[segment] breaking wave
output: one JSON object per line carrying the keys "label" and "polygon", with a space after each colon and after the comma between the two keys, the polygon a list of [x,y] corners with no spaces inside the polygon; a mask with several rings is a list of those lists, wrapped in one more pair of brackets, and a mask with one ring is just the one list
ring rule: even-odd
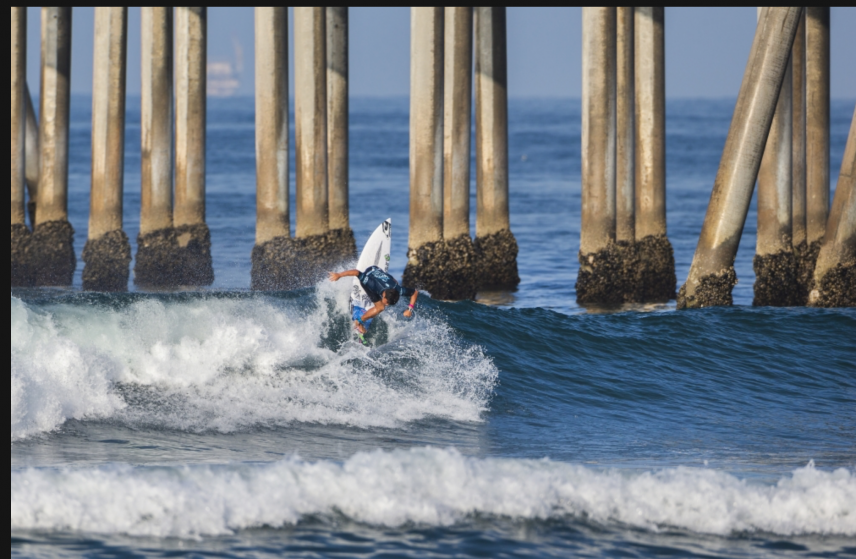
{"label": "breaking wave", "polygon": [[11,473],[11,529],[186,538],[227,534],[246,529],[294,525],[305,518],[344,518],[369,525],[395,528],[409,525],[450,526],[478,516],[525,521],[580,521],[628,526],[654,531],[667,528],[714,535],[759,532],[786,536],[809,535],[856,536],[856,477],[846,469],[826,473],[810,465],[771,485],[756,485],[714,470],[681,468],[638,474],[594,470],[556,462],[467,458],[453,450],[419,449],[407,451],[360,453],[343,463],[325,461],[312,463],[293,458],[276,464],[147,468],[120,466],[70,470],[25,470]]}
{"label": "breaking wave", "polygon": [[461,343],[441,319],[423,315],[410,323],[390,317],[377,329],[386,346],[371,352],[352,342],[342,286],[325,285],[300,297],[216,296],[128,297],[120,307],[111,302],[33,306],[11,297],[11,441],[55,430],[69,420],[103,420],[175,430],[232,432],[255,427],[273,427],[299,422],[365,427],[393,427],[431,417],[462,421],[480,421],[497,382],[498,370],[479,347]]}

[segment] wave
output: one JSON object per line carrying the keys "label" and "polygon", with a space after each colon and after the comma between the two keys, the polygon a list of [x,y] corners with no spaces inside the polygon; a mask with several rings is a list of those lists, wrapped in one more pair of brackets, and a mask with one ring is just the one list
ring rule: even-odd
{"label": "wave", "polygon": [[[463,339],[479,340],[503,374],[499,399],[512,394],[516,404],[525,398],[527,407],[554,409],[571,401],[577,409],[620,411],[645,415],[648,421],[658,420],[666,410],[669,421],[680,421],[702,409],[710,416],[729,418],[766,413],[775,424],[785,416],[801,415],[799,422],[814,420],[801,412],[810,409],[815,414],[841,415],[841,403],[856,404],[856,344],[856,314],[850,309],[715,308],[694,312],[626,312],[607,315],[566,315],[543,309],[495,309],[466,304],[443,308]],[[854,422],[845,421],[852,434]]]}
{"label": "wave", "polygon": [[175,468],[137,468],[122,466],[69,470],[31,470],[11,472],[11,530],[67,531],[89,533],[181,538],[222,535],[253,528],[279,528],[295,524],[306,518],[347,519],[369,525],[393,528],[411,525],[446,527],[475,518],[504,518],[520,521],[594,522],[603,525],[615,524],[648,530],[677,529],[722,536],[758,531],[784,536],[815,535],[856,536],[856,478],[848,469],[824,473],[810,464],[773,485],[755,485],[716,470],[679,468],[638,474],[592,470],[584,467],[547,461],[466,458],[454,450],[418,449],[408,451],[360,453],[343,463],[326,461],[311,463],[295,458],[269,465],[200,466]]}
{"label": "wave", "polygon": [[464,345],[441,319],[426,314],[411,323],[387,318],[377,334],[392,342],[384,350],[369,352],[352,342],[342,288],[330,285],[287,299],[251,296],[130,297],[120,306],[113,297],[105,303],[30,305],[16,298],[11,298],[11,441],[55,430],[69,420],[108,420],[130,425],[181,430],[232,432],[248,428],[280,426],[300,422],[369,427],[393,427],[433,416],[458,421],[480,421],[497,382],[498,370],[477,345]]}

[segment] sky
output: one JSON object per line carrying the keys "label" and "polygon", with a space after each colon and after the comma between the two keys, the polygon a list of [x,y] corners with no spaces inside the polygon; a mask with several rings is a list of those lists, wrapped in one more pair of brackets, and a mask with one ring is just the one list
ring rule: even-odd
{"label": "sky", "polygon": [[[666,8],[667,98],[736,98],[754,35],[757,15],[754,7],[725,8]],[[581,7],[541,8],[508,8],[509,95],[514,98],[539,97],[579,98],[581,93]],[[408,96],[409,90],[410,8],[350,8],[350,84],[352,96]],[[253,29],[254,19],[253,8],[209,8],[209,60],[242,64],[238,94],[252,96],[254,89]],[[856,7],[831,8],[832,96],[838,99],[856,99],[856,72],[852,63],[856,48]],[[91,94],[94,23],[94,8],[74,8],[72,46],[72,91],[76,94]],[[140,9],[131,7],[129,14],[128,95],[138,95],[140,90]],[[28,81],[35,96],[38,89],[40,16],[38,8],[28,8]]]}

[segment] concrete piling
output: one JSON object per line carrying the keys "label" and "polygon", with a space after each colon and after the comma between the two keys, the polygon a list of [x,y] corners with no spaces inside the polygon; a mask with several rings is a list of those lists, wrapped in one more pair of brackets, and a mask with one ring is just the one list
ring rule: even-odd
{"label": "concrete piling", "polygon": [[788,63],[785,73],[758,176],[758,214],[756,255],[754,261],[755,278],[753,306],[795,306],[799,304],[799,289],[796,266],[792,245],[793,202],[792,181],[793,141],[792,64]]}
{"label": "concrete piling", "polygon": [[326,7],[327,105],[327,120],[329,208],[329,233],[331,248],[330,256],[333,261],[344,262],[356,258],[356,241],[349,223],[349,15],[347,6]]}
{"label": "concrete piling", "polygon": [[443,236],[449,260],[445,263],[444,276],[447,288],[445,298],[456,300],[473,299],[477,293],[478,273],[474,246],[470,234],[470,173],[472,134],[473,17],[473,9],[469,7],[446,7],[445,11],[444,76],[444,184],[443,189],[444,197]]}
{"label": "concrete piling", "polygon": [[207,286],[214,282],[210,232],[205,220],[206,127],[207,33],[207,7],[177,7],[175,14],[175,70],[176,74],[175,109],[175,196],[174,219],[175,234],[178,245],[178,259],[175,264],[175,280],[178,285],[189,286]]}
{"label": "concrete piling", "polygon": [[635,9],[631,7],[617,7],[617,46],[616,51],[617,61],[616,66],[617,70],[616,121],[617,128],[616,143],[616,241],[625,246],[632,246],[635,242],[635,206],[636,202],[635,173],[635,70],[634,19]]}
{"label": "concrete piling", "polygon": [[582,219],[581,228],[580,269],[576,286],[578,303],[582,305],[591,304],[616,304],[625,301],[622,286],[623,259],[616,246],[616,8],[583,7],[583,88],[582,111]]}
{"label": "concrete piling", "polygon": [[136,285],[155,288],[180,285],[179,269],[180,253],[173,222],[173,9],[165,7],[141,7],[141,162],[141,205],[140,228],[134,272]]}
{"label": "concrete piling", "polygon": [[806,262],[805,256],[808,250],[806,226],[806,62],[806,14],[803,10],[792,50],[792,103],[793,107],[792,172],[792,244],[799,288],[799,305],[807,304],[814,268],[813,263]]}
{"label": "concrete piling", "polygon": [[36,221],[36,204],[40,169],[39,136],[38,138],[39,130],[31,95],[28,84],[26,90],[26,129],[25,148],[26,170],[25,179],[28,197],[27,208],[27,212],[29,219],[30,227],[34,228]]}
{"label": "concrete piling", "polygon": [[82,255],[85,264],[83,272],[83,290],[116,292],[127,291],[131,253],[129,240],[123,229],[123,202],[127,29],[127,7],[95,7],[95,20],[92,111],[92,171],[88,239]]}
{"label": "concrete piling", "polygon": [[477,203],[476,236],[474,244],[478,261],[479,288],[484,289],[512,290],[520,284],[517,260],[519,248],[510,226],[509,191],[507,64],[507,16],[505,7],[475,7],[474,12],[475,42],[475,80]]}
{"label": "concrete piling", "polygon": [[827,226],[830,197],[830,7],[807,7],[806,12],[806,149],[807,195],[806,210],[807,232],[807,249],[804,256],[804,267],[813,271]]}
{"label": "concrete piling", "polygon": [[675,298],[677,285],[673,248],[667,236],[666,205],[666,126],[665,75],[665,9],[661,7],[637,7],[635,11],[636,159],[636,251],[639,259],[634,297],[635,302],[665,302]]}
{"label": "concrete piling", "polygon": [[856,111],[854,111],[834,200],[822,246],[818,257],[814,275],[813,287],[809,299],[809,305],[817,307],[856,307]]}
{"label": "concrete piling", "polygon": [[[633,7],[617,7],[616,11],[615,56],[615,159],[615,245],[609,247],[611,275],[611,290],[608,303],[627,302],[640,300],[643,285],[638,280],[640,265],[636,236],[636,166],[635,63],[635,27]],[[600,303],[605,301],[589,300],[588,303]]]}
{"label": "concrete piling", "polygon": [[641,270],[636,235],[636,136],[635,29],[635,9],[631,7],[617,7],[616,12],[616,190],[616,227],[615,236],[617,257],[613,280],[615,300],[632,301],[643,300],[643,284],[637,278]]}
{"label": "concrete piling", "polygon": [[299,265],[290,231],[289,198],[289,136],[288,39],[288,9],[284,7],[255,7],[256,117],[257,220],[255,245],[252,255],[252,288],[258,290],[283,290],[293,286],[291,279]]}
{"label": "concrete piling", "polygon": [[10,267],[11,287],[28,287],[32,282],[29,251],[30,245],[30,231],[26,224],[25,193],[26,165],[26,110],[27,106],[26,67],[26,7],[11,7],[11,157],[10,161],[11,181],[11,227],[10,250],[11,263]]}
{"label": "concrete piling", "polygon": [[749,209],[764,150],[788,64],[802,8],[794,7],[773,7],[764,9],[761,15],[717,176],[700,238],[687,281],[681,289],[678,299],[678,309],[729,305],[733,304],[732,291],[737,280],[733,265]]}
{"label": "concrete piling", "polygon": [[72,12],[71,7],[46,7],[41,9],[41,84],[39,122],[40,167],[36,219],[36,223],[31,245],[31,259],[34,282],[37,286],[71,287],[76,266],[76,258],[73,246],[74,231],[68,220],[68,161]]}
{"label": "concrete piling", "polygon": [[411,95],[410,126],[410,221],[408,262],[404,272],[403,281],[406,286],[417,286],[428,291],[437,299],[453,299],[455,294],[446,277],[446,267],[455,257],[449,253],[443,239],[444,225],[443,166],[444,162],[444,7],[413,7],[411,11]]}
{"label": "concrete piling", "polygon": [[302,238],[326,236],[329,226],[327,135],[326,34],[326,14],[324,8],[310,8],[302,7],[295,10],[295,94],[297,189],[297,236]]}
{"label": "concrete piling", "polygon": [[472,8],[445,8],[444,79],[444,236],[447,240],[469,235],[471,130],[472,107],[473,17]]}
{"label": "concrete piling", "polygon": [[326,9],[322,7],[299,7],[294,9],[295,79],[296,197],[296,238],[294,242],[295,250],[301,263],[299,275],[295,270],[294,285],[309,285],[317,281],[336,259],[335,236],[330,236],[329,217],[330,206],[328,185],[327,52]]}

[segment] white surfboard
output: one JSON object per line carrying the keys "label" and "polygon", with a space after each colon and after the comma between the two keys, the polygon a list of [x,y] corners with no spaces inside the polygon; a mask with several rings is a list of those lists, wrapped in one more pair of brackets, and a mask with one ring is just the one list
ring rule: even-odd
{"label": "white surfboard", "polygon": [[[372,266],[377,266],[385,272],[389,272],[391,249],[391,219],[388,219],[376,229],[367,242],[359,258],[357,268],[361,273]],[[354,307],[360,307],[367,311],[373,308],[374,304],[368,297],[361,285],[358,278],[354,278],[351,293],[350,301],[352,313]]]}

